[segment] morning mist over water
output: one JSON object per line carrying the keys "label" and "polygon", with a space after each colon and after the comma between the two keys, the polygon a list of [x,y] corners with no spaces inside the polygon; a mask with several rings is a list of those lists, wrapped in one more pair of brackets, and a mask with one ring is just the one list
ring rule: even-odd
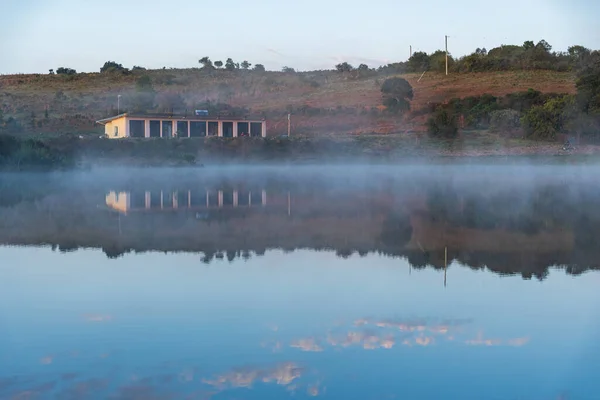
{"label": "morning mist over water", "polygon": [[278,398],[385,399],[389,398],[594,399],[595,367],[600,357],[598,312],[599,254],[595,239],[600,228],[599,191],[594,182],[599,170],[593,166],[422,165],[418,166],[251,167],[144,169],[105,168],[86,172],[0,175],[0,297],[0,327],[6,339],[0,345],[0,398],[18,398],[28,392],[40,398],[129,398],[252,399]]}

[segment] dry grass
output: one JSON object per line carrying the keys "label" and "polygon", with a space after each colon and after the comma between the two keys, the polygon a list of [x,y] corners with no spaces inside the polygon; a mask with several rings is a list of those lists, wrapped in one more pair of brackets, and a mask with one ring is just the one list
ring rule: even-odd
{"label": "dry grass", "polygon": [[[158,70],[137,72],[131,75],[90,73],[76,75],[72,77],[52,75],[0,75],[0,105],[5,113],[27,121],[33,111],[39,119],[43,116],[45,108],[49,108],[51,119],[45,126],[51,130],[74,124],[79,129],[86,126],[93,127],[93,121],[107,115],[116,105],[117,94],[122,94],[125,107],[127,96],[135,92],[135,81],[141,74],[149,74],[158,92],[176,92],[182,95],[190,109],[207,100],[217,101],[250,108],[254,112],[277,111],[284,115],[286,107],[307,106],[324,109],[343,107],[356,108],[356,115],[331,115],[316,117],[296,116],[294,123],[297,129],[319,131],[335,130],[352,133],[373,132],[395,132],[422,128],[424,118],[409,116],[403,120],[370,116],[368,111],[381,105],[380,85],[387,77],[380,76],[359,80],[351,80],[340,74],[330,71],[321,71],[293,74],[277,72],[256,73],[247,71],[233,72],[221,71],[208,75],[197,69],[182,70]],[[445,75],[427,72],[419,82],[419,74],[401,75],[413,85],[415,96],[411,107],[416,112],[432,102],[443,102],[455,97],[467,97],[486,93],[498,96],[531,88],[544,92],[575,93],[573,74],[548,71],[516,71]],[[278,132],[285,123],[276,118],[270,123]],[[56,97],[61,91],[65,97]]]}

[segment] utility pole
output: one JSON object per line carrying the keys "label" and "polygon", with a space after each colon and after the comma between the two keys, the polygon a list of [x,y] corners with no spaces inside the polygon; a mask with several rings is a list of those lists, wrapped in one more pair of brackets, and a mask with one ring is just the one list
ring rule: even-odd
{"label": "utility pole", "polygon": [[287,120],[288,118],[288,131],[287,136],[290,137],[291,129],[291,113],[288,113]]}
{"label": "utility pole", "polygon": [[446,75],[448,75],[448,37],[446,34],[445,39],[445,59]]}
{"label": "utility pole", "polygon": [[118,110],[117,114],[120,114],[120,100],[121,96],[120,93],[117,97],[118,99],[118,103],[117,110]]}

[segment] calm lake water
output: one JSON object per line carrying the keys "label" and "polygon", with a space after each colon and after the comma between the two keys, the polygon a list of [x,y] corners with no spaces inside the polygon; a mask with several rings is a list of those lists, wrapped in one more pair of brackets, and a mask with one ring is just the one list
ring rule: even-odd
{"label": "calm lake water", "polygon": [[581,166],[539,167],[310,167],[195,169],[106,169],[82,173],[0,174],[0,399],[6,399],[339,399],[598,399],[600,355],[600,245],[599,168]]}

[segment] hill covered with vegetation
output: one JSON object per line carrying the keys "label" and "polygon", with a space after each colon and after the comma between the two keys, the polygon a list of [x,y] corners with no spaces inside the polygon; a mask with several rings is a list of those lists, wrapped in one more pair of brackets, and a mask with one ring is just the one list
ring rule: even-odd
{"label": "hill covered with vegetation", "polygon": [[299,135],[429,132],[431,136],[457,137],[461,130],[490,129],[502,134],[541,139],[557,139],[561,134],[590,133],[598,130],[600,52],[573,45],[565,52],[552,51],[552,47],[543,40],[535,44],[529,40],[520,46],[503,46],[489,50],[477,49],[474,53],[458,59],[449,56],[449,74],[445,75],[445,53],[440,51],[430,54],[417,52],[407,61],[374,68],[340,63],[331,70],[298,72],[287,66],[281,71],[268,71],[260,64],[213,61],[208,57],[200,58],[197,68],[149,70],[137,66],[130,69],[110,60],[96,73],[78,73],[69,67],[60,67],[45,74],[0,76],[0,128],[4,133],[27,134],[102,133],[102,129],[94,123],[99,119],[122,111],[192,113],[194,109],[207,109],[212,113],[227,113],[234,116],[255,115],[267,118],[269,134],[276,135],[287,132],[287,114],[292,113],[292,132]]}

